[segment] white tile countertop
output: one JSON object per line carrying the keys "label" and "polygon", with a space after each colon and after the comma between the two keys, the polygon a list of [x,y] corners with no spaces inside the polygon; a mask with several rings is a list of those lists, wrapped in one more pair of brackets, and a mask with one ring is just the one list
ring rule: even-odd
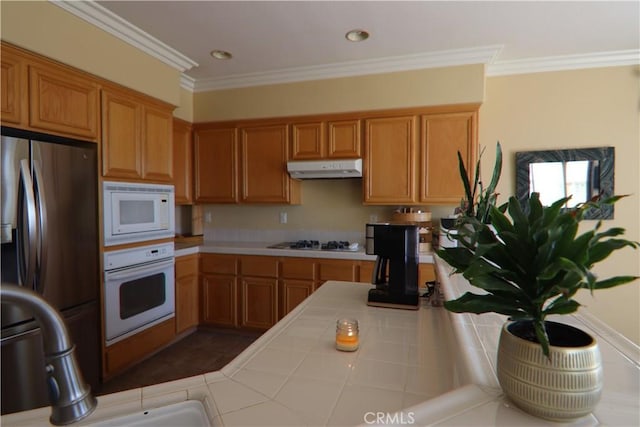
{"label": "white tile countertop", "polygon": [[[175,257],[199,253],[215,253],[226,254],[249,255],[320,258],[356,260],[375,261],[376,255],[367,255],[362,244],[357,251],[306,250],[284,249],[277,249],[267,247],[279,242],[253,242],[231,241],[206,241],[199,245],[190,245],[175,244]],[[432,253],[422,253],[419,258],[419,263],[433,263],[433,257]]]}
{"label": "white tile countertop", "polygon": [[[558,425],[525,414],[503,398],[495,374],[495,358],[499,329],[504,320],[501,316],[487,315],[476,316],[450,313],[440,307],[432,307],[425,299],[418,311],[367,307],[366,294],[370,286],[360,283],[329,281],[221,370],[203,375],[100,397],[97,411],[79,425],[88,425],[106,418],[192,399],[202,401],[214,426],[293,426],[410,425],[473,426]],[[595,413],[576,421],[571,425],[640,425],[640,349],[585,313],[574,316],[564,316],[562,320],[575,324],[597,336],[604,360],[605,390]],[[341,352],[335,349],[335,322],[340,317],[353,317],[360,323],[360,348],[354,352]],[[50,409],[40,409],[2,417],[2,425],[46,425]],[[469,286],[460,276],[448,276],[447,266],[437,264],[446,294],[450,298],[465,291]]]}

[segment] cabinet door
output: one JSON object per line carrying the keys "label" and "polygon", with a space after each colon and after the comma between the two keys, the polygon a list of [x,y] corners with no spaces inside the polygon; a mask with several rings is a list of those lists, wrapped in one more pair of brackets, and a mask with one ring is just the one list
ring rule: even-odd
{"label": "cabinet door", "polygon": [[286,170],[286,163],[288,159],[288,125],[279,125],[241,128],[241,154],[242,164],[241,168],[242,184],[241,201],[251,203],[288,203],[293,202],[291,195],[291,180]]}
{"label": "cabinet door", "polygon": [[27,126],[28,106],[27,69],[26,61],[19,54],[15,53],[8,47],[3,45],[2,50],[0,76],[1,119],[3,124],[9,124],[21,126]]}
{"label": "cabinet door", "polygon": [[416,153],[415,130],[415,116],[399,117],[370,119],[366,120],[365,146],[364,196],[365,204],[414,204],[416,200],[415,182],[416,178],[415,169]]}
{"label": "cabinet door", "polygon": [[143,109],[142,133],[143,149],[142,157],[143,161],[143,179],[154,181],[172,182],[173,178],[173,167],[172,128],[173,118],[170,110],[158,108],[153,106],[145,105]]}
{"label": "cabinet door", "polygon": [[190,255],[176,258],[175,267],[176,282],[175,283],[175,293],[176,299],[175,304],[176,334],[198,325],[199,321],[199,302],[198,269],[198,255]]}
{"label": "cabinet door", "polygon": [[141,105],[133,98],[121,93],[103,90],[102,95],[102,153],[103,175],[107,177],[141,179],[142,175],[142,147],[140,126],[141,122]]}
{"label": "cabinet door", "polygon": [[190,124],[182,120],[174,119],[173,128],[173,181],[175,188],[175,203],[181,205],[193,203],[193,152],[192,129]]}
{"label": "cabinet door", "polygon": [[343,121],[332,121],[328,122],[328,133],[327,158],[358,158],[362,156],[361,147],[361,120],[345,120]]}
{"label": "cabinet door", "polygon": [[198,275],[194,275],[176,279],[175,289],[176,298],[175,303],[176,333],[180,333],[190,328],[197,326],[199,322],[199,308]]}
{"label": "cabinet door", "polygon": [[316,159],[320,159],[324,157],[325,145],[324,122],[315,122],[313,123],[297,123],[292,125],[292,136],[291,147],[292,145],[291,159],[297,160]]}
{"label": "cabinet door", "polygon": [[238,161],[237,132],[235,128],[196,130],[194,137],[195,189],[195,202],[200,203],[238,203]]}
{"label": "cabinet door", "polygon": [[371,261],[361,261],[359,267],[359,281],[364,283],[371,284],[372,281],[375,262]]}
{"label": "cabinet door", "polygon": [[202,310],[203,322],[214,325],[230,327],[237,327],[237,288],[235,276],[215,275],[204,274],[202,278]]}
{"label": "cabinet door", "polygon": [[30,95],[29,116],[29,123],[31,127],[53,132],[67,134],[87,140],[97,141],[99,131],[99,91],[98,84],[81,75],[66,69],[62,70],[51,66],[42,66],[38,64],[29,67],[29,91]]}
{"label": "cabinet door", "polygon": [[243,327],[265,330],[274,325],[277,321],[277,279],[254,277],[242,277],[240,281],[240,326]]}
{"label": "cabinet door", "polygon": [[281,284],[280,319],[291,311],[305,299],[313,293],[314,282],[309,280],[304,280],[282,279]]}
{"label": "cabinet door", "polygon": [[475,161],[476,145],[476,132],[477,112],[471,112],[426,115],[421,117],[420,168],[420,203],[441,203],[458,204],[464,196],[464,191],[459,172],[457,152],[460,152],[468,170],[474,169],[468,165],[473,165]]}

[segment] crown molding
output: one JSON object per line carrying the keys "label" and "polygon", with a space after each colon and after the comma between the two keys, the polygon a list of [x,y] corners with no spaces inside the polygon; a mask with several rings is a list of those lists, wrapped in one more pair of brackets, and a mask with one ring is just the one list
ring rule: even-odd
{"label": "crown molding", "polygon": [[198,64],[186,56],[155,38],[98,4],[92,1],[74,1],[48,0],[53,4],[63,9],[135,47],[150,55],[181,72],[187,71]]}
{"label": "crown molding", "polygon": [[561,56],[530,58],[505,61],[495,61],[503,47],[499,45],[381,58],[372,60],[352,61],[317,66],[299,67],[225,77],[196,79],[183,73],[199,64],[91,0],[78,1],[48,0],[53,4],[120,39],[181,72],[180,86],[185,89],[194,92],[324,79],[404,71],[419,69],[475,64],[486,64],[486,77],[616,66],[640,65],[640,50],[636,49]]}
{"label": "crown molding", "polygon": [[521,74],[593,68],[634,65],[640,65],[640,50],[633,50],[627,50],[615,51],[559,56],[531,58],[507,61],[497,61],[488,65],[486,69],[486,76],[490,77]]}
{"label": "crown molding", "polygon": [[403,71],[418,69],[443,67],[483,63],[491,63],[501,50],[503,46],[487,46],[483,47],[443,51],[401,56],[387,57],[370,60],[352,61],[315,66],[290,68],[256,73],[250,73],[228,77],[197,79],[194,86],[195,92],[283,83],[287,83],[314,80]]}

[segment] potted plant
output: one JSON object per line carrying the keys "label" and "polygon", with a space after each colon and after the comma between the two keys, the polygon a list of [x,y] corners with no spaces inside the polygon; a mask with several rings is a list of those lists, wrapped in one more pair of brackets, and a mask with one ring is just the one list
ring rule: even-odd
{"label": "potted plant", "polygon": [[609,288],[637,280],[635,276],[618,276],[601,280],[592,271],[592,267],[615,251],[627,247],[637,248],[640,244],[622,238],[625,229],[615,227],[601,232],[602,221],[597,222],[591,230],[578,235],[578,228],[586,209],[614,203],[624,196],[615,196],[606,200],[592,200],[573,208],[564,208],[569,198],[563,198],[546,207],[542,206],[538,193],[531,193],[522,206],[514,196],[510,198],[507,206],[500,209],[490,205],[489,216],[491,226],[474,217],[464,219],[472,240],[455,237],[463,243],[458,247],[439,249],[438,255],[466,278],[470,284],[482,290],[479,294],[468,292],[456,299],[445,302],[445,307],[452,312],[484,313],[493,312],[510,316],[501,332],[498,351],[497,366],[498,379],[505,394],[522,409],[537,416],[557,420],[573,419],[590,413],[599,399],[602,387],[602,368],[597,343],[591,335],[571,326],[546,320],[547,316],[574,313],[581,305],[573,298],[580,289],[596,290]]}
{"label": "potted plant", "polygon": [[472,186],[469,178],[470,176],[464,164],[461,153],[457,151],[460,174],[465,192],[465,198],[462,202],[459,210],[463,217],[475,218],[485,223],[489,220],[490,207],[496,204],[498,194],[495,191],[501,174],[502,164],[502,152],[500,142],[496,143],[496,154],[494,166],[491,179],[489,185],[485,188],[482,183],[480,171],[481,151],[473,176],[474,178]]}

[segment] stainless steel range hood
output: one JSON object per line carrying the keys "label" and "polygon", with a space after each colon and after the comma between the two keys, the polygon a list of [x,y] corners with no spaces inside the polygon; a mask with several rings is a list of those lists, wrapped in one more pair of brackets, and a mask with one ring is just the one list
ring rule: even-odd
{"label": "stainless steel range hood", "polygon": [[358,178],[362,177],[362,159],[356,159],[324,160],[294,161],[287,162],[287,169],[292,178],[299,179],[343,178]]}

